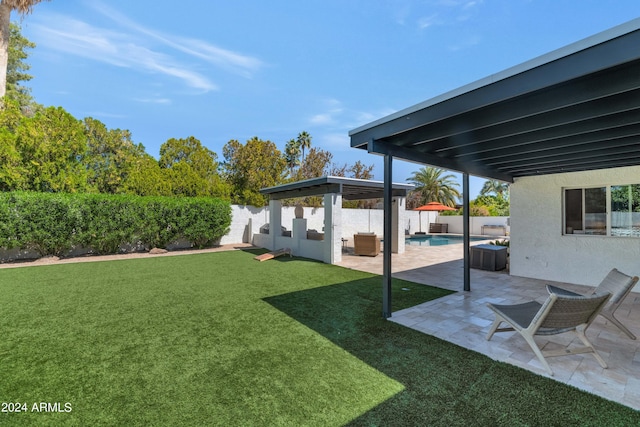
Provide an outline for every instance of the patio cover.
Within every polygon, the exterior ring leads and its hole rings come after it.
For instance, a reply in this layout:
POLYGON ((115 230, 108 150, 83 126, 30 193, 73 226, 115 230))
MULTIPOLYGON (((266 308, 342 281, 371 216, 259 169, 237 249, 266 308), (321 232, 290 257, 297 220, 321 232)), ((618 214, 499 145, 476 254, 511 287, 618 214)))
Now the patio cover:
MULTIPOLYGON (((327 194, 328 193, 337 193, 342 194, 343 199, 350 200, 360 200, 382 198, 384 197, 384 182, 360 179, 348 178, 332 176, 324 176, 261 189, 261 193, 267 195, 272 199, 280 199, 302 197, 327 194)), ((392 188, 392 197, 401 196, 406 197, 408 191, 412 190, 415 186, 408 184, 393 183, 392 188)))
MULTIPOLYGON (((342 200, 355 200, 381 198, 386 197, 390 204, 394 197, 399 198, 394 210, 390 207, 384 213, 385 217, 384 224, 385 245, 392 250, 386 250, 385 253, 404 253, 404 233, 402 233, 404 222, 404 201, 408 192, 415 187, 410 184, 392 184, 390 179, 386 182, 331 176, 326 176, 260 189, 261 193, 269 196, 270 214, 270 229, 275 229, 281 224, 281 199, 320 195, 324 195, 325 223, 331 226, 325 229, 324 249, 322 261, 330 263, 340 262, 341 258, 342 235, 341 230, 342 200)), ((277 243, 275 234, 273 244, 277 243)))
MULTIPOLYGON (((518 177, 640 165, 640 19, 636 19, 606 31, 365 125, 350 132, 351 146, 385 156, 385 181, 391 177, 391 166, 393 157, 463 173, 464 213, 468 212, 468 176, 473 175, 510 182, 518 177)), ((469 290, 468 216, 465 221, 465 290, 469 290)), ((390 259, 385 265, 385 287, 390 288, 390 259)), ((382 309, 385 316, 391 315, 390 304, 382 309)))

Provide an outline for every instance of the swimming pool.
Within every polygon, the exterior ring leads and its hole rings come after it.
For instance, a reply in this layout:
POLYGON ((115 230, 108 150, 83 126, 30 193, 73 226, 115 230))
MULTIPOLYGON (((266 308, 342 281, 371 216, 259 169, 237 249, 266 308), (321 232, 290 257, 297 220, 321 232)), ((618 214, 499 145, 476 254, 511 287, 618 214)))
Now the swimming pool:
MULTIPOLYGON (((438 246, 463 243, 463 236, 459 235, 431 235, 427 234, 425 235, 421 235, 410 237, 405 239, 405 244, 409 245, 422 246, 438 246)), ((470 241, 477 241, 488 240, 488 237, 470 237, 470 241)))

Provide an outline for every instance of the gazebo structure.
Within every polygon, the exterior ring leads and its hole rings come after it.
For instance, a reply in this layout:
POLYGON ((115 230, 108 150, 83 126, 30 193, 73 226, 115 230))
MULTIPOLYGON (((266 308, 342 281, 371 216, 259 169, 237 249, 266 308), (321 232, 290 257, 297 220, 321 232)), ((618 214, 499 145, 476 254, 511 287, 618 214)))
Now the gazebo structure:
POLYGON ((391 246, 391 251, 385 250, 384 253, 404 253, 404 215, 407 193, 414 185, 385 183, 377 181, 330 176, 326 176, 260 189, 261 193, 269 196, 269 235, 254 236, 254 244, 272 250, 288 248, 296 255, 319 260, 331 264, 339 263, 342 259, 342 200, 357 200, 383 198, 384 193, 388 195, 392 208, 384 212, 390 218, 384 222, 391 228, 385 230, 385 248, 391 246), (291 234, 284 235, 281 231, 282 223, 282 200, 308 196, 323 196, 324 218, 324 229, 317 235, 309 235, 305 218, 294 218, 291 234))
MULTIPOLYGON (((640 183, 636 168, 640 163, 640 18, 629 22, 424 102, 350 131, 351 146, 384 156, 384 182, 391 181, 392 159, 396 158, 461 172, 463 176, 464 212, 464 290, 470 291, 469 232, 469 174, 514 183, 512 195, 512 235, 519 228, 526 234, 531 226, 536 204, 521 212, 516 207, 518 200, 524 206, 549 185, 539 179, 555 174, 563 176, 554 182, 558 195, 544 196, 552 202, 558 218, 550 218, 527 239, 511 242, 512 271, 522 265, 532 271, 557 263, 557 258, 547 256, 552 248, 572 245, 575 253, 593 246, 594 241, 564 234, 561 217, 564 189, 587 176, 594 184, 619 185, 640 183), (581 174, 569 184, 569 174, 581 174), (607 177, 617 174, 615 182, 607 177), (603 171, 617 169, 607 175, 603 171), (603 173, 586 175, 597 170, 603 173), (520 197, 518 186, 524 189, 520 197)), ((382 315, 391 316, 391 257, 384 264, 384 287, 386 296, 382 315)), ((392 209, 391 192, 385 194, 384 209, 392 209)), ((604 247, 614 248, 612 242, 601 239, 604 247)), ((633 249, 634 245, 628 240, 623 243, 633 249)))

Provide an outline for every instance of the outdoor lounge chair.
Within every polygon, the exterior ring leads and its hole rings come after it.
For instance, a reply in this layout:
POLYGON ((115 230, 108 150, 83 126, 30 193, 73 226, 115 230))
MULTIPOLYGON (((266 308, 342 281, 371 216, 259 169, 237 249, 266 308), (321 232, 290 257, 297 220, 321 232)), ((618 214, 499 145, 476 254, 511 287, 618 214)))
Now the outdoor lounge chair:
MULTIPOLYGON (((595 288, 591 294, 609 292, 612 294, 611 298, 608 303, 599 314, 616 326, 630 338, 635 340, 636 336, 627 329, 614 315, 615 312, 626 297, 638 281, 640 279, 636 276, 632 277, 620 272, 614 268, 608 274, 599 285, 595 288)), ((576 293, 551 285, 547 285, 548 292, 560 295, 571 295, 575 296, 580 294, 576 293)))
POLYGON ((526 303, 511 305, 498 305, 487 303, 488 307, 495 312, 496 317, 487 336, 487 340, 490 340, 495 332, 516 331, 522 335, 549 374, 554 374, 546 360, 545 356, 549 357, 573 354, 592 353, 602 367, 608 367, 605 362, 586 337, 585 332, 599 312, 609 299, 611 295, 610 293, 598 294, 591 296, 563 296, 552 293, 542 305, 534 300, 526 303), (575 332, 585 347, 542 352, 534 340, 534 335, 554 335, 571 331, 575 332), (512 327, 497 328, 503 322, 508 324, 512 327))
POLYGON ((380 248, 381 242, 379 238, 373 233, 359 233, 354 235, 354 255, 377 256, 380 252, 380 248))

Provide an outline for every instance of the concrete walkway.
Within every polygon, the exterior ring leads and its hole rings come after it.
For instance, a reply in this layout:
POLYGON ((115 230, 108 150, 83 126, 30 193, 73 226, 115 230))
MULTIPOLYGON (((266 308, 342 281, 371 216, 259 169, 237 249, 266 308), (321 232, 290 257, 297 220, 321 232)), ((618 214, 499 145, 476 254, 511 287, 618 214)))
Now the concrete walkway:
POLYGON ((90 262, 121 260, 140 258, 144 258, 161 257, 186 255, 236 250, 247 248, 254 248, 251 244, 240 243, 238 244, 230 244, 204 249, 193 249, 177 250, 159 253, 142 252, 138 252, 108 255, 93 255, 64 258, 49 256, 33 260, 13 262, 0 263, 0 269, 7 268, 14 268, 35 266, 59 264, 64 264, 90 262))
MULTIPOLYGON (((389 320, 481 353, 491 358, 518 366, 544 376, 549 376, 522 337, 515 332, 497 333, 490 342, 486 340, 486 335, 495 317, 492 311, 485 306, 487 302, 502 304, 518 303, 531 300, 544 301, 547 295, 544 284, 549 283, 580 292, 586 292, 589 288, 582 286, 510 276, 507 272, 491 272, 471 269, 471 292, 463 292, 463 275, 462 244, 445 246, 427 247, 407 246, 404 254, 392 256, 393 277, 458 291, 452 295, 393 313, 389 320)), ((587 331, 587 335, 608 365, 608 369, 603 369, 591 354, 573 355, 549 358, 548 362, 555 374, 551 378, 636 409, 640 411, 640 340, 631 340, 614 326, 599 316, 587 331)), ((616 312, 617 316, 636 336, 640 336, 640 293, 634 291, 616 312)), ((349 268, 378 274, 382 274, 382 254, 376 257, 356 257, 351 252, 343 254, 343 260, 339 265, 349 268)), ((536 341, 543 350, 548 350, 582 344, 574 334, 568 333, 554 336, 536 337, 536 341)))

